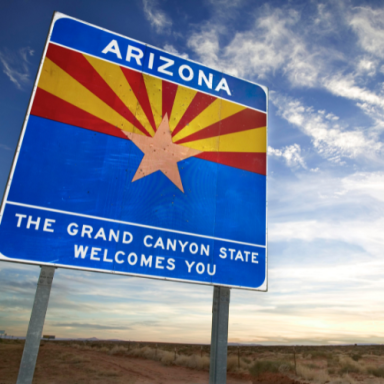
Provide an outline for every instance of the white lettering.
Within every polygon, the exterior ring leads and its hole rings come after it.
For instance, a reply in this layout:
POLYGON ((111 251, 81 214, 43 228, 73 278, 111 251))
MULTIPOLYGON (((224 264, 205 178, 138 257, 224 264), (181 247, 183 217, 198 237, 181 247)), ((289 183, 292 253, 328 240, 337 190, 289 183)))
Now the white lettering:
POLYGON ((124 232, 123 235, 123 242, 124 244, 128 244, 132 242, 133 238, 132 234, 128 232, 124 232), (129 236, 129 240, 126 239, 127 236, 129 236))
POLYGON ((198 251, 198 245, 195 243, 191 243, 189 247, 189 250, 192 254, 196 254, 198 251))
POLYGON ((103 53, 105 54, 109 52, 114 53, 116 54, 119 59, 123 59, 122 58, 118 44, 116 40, 112 40, 102 52, 103 53))
POLYGON ((27 225, 27 229, 29 229, 31 225, 31 224, 35 226, 35 230, 38 230, 41 218, 39 216, 36 221, 34 221, 32 220, 32 216, 29 216, 28 219, 27 225))
POLYGON ((17 227, 20 227, 21 225, 22 219, 27 217, 27 215, 17 214, 14 216, 18 217, 17 227))
POLYGON ((88 236, 88 238, 91 238, 91 234, 93 231, 93 230, 92 226, 87 225, 83 225, 82 231, 81 233, 81 237, 84 237, 85 234, 89 235, 88 236))
POLYGON ((206 248, 202 243, 201 245, 201 254, 202 256, 205 252, 206 256, 209 256, 209 251, 210 247, 208 244, 206 248))
POLYGON ((72 223, 68 226, 67 230, 68 234, 72 236, 76 235, 78 232, 78 225, 76 223, 72 223), (74 227, 77 229, 72 229, 74 227))
POLYGON ((108 251, 106 248, 104 251, 103 261, 106 262, 113 262, 113 261, 112 259, 108 259, 107 257, 108 251))
POLYGON ((239 250, 236 255, 235 260, 235 261, 239 259, 244 262, 244 261, 241 251, 239 250))
POLYGON ((213 271, 211 274, 210 269, 210 264, 207 265, 207 270, 208 274, 212 276, 215 275, 216 269, 216 265, 213 265, 213 271))
POLYGON ((166 70, 166 68, 168 68, 174 64, 174 60, 172 60, 162 56, 160 56, 160 60, 164 61, 167 63, 158 67, 158 72, 160 72, 168 75, 173 76, 173 73, 169 71, 166 70))
POLYGON ((219 256, 224 259, 227 257, 226 248, 222 247, 221 249, 220 247, 220 252, 219 256))
POLYGON ((120 231, 119 230, 115 233, 111 228, 109 234, 109 239, 107 240, 112 241, 112 237, 117 243, 119 240, 119 235, 120 231))
POLYGON ((52 228, 51 230, 51 225, 56 222, 56 220, 50 219, 45 219, 43 229, 43 231, 48 232, 52 232, 53 234, 54 230, 52 228))
POLYGON ((157 256, 156 259, 156 261, 155 268, 160 269, 164 269, 164 266, 162 266, 162 263, 164 259, 164 257, 157 256))
POLYGON ((167 239, 167 249, 168 251, 170 247, 173 251, 176 251, 176 246, 177 244, 175 239, 173 242, 173 244, 170 239, 167 239))
POLYGON ((131 265, 135 265, 137 263, 138 259, 137 255, 133 252, 128 255, 128 259, 127 259, 129 264, 131 265), (132 262, 132 257, 135 260, 133 261, 132 262))
POLYGON ((88 250, 88 246, 84 248, 84 246, 79 246, 75 244, 74 248, 75 254, 75 258, 78 258, 80 255, 83 260, 85 258, 88 250))
POLYGON ((153 237, 149 235, 147 235, 146 237, 145 235, 144 241, 144 245, 147 247, 152 247, 152 244, 148 243, 147 240, 148 239, 154 240, 153 239, 153 237))
POLYGON ((215 91, 219 91, 222 90, 226 91, 229 96, 231 96, 231 93, 228 86, 227 82, 225 78, 222 78, 215 90, 215 91))
POLYGON ((246 262, 248 262, 248 255, 251 253, 248 251, 244 251, 244 253, 246 258, 246 262))
POLYGON ((104 229, 101 227, 94 238, 95 239, 100 238, 98 237, 104 238, 102 239, 106 241, 106 238, 104 229))
POLYGON ((233 260, 233 253, 237 250, 233 249, 228 249, 230 253, 230 259, 233 260))
POLYGON ((153 69, 154 57, 154 53, 151 52, 149 56, 149 60, 148 67, 149 69, 153 69))
POLYGON ((143 58, 144 54, 142 50, 140 48, 129 45, 128 46, 127 54, 126 59, 126 61, 130 62, 132 57, 133 58, 136 60, 137 65, 142 65, 141 60, 143 58))
POLYGON ((259 253, 252 252, 252 263, 257 263, 258 265, 258 262, 256 258, 257 258, 258 254, 259 253))
POLYGON ((154 248, 161 247, 163 249, 164 249, 164 245, 163 241, 161 237, 159 237, 154 246, 154 248))
POLYGON ((202 86, 203 79, 206 85, 209 89, 212 89, 213 78, 213 74, 210 73, 209 76, 209 81, 206 77, 203 71, 201 70, 199 70, 198 83, 199 86, 202 86))
POLYGON ((200 274, 204 273, 205 269, 205 268, 204 264, 200 262, 200 264, 199 262, 196 266, 196 270, 198 274, 200 274))
POLYGON ((167 260, 168 266, 166 268, 169 270, 174 270, 175 268, 175 260, 171 258, 167 260))
POLYGON ((184 261, 186 262, 188 269, 188 273, 192 272, 191 271, 191 269, 195 263, 194 260, 190 265, 187 260, 184 261))
POLYGON ((119 257, 119 255, 125 255, 125 253, 121 251, 117 251, 119 252, 116 252, 115 257, 115 262, 119 264, 121 264, 125 261, 124 260, 120 260, 119 257))
POLYGON ((192 80, 194 76, 194 72, 193 72, 192 68, 191 68, 187 65, 181 65, 179 68, 179 74, 181 78, 185 81, 190 81, 192 80), (190 73, 189 74, 188 76, 184 76, 184 70, 186 70, 190 73))
POLYGON ((90 258, 91 260, 95 260, 100 261, 100 258, 98 257, 96 257, 101 250, 101 248, 97 248, 93 247, 91 249, 91 254, 90 258))
POLYGON ((183 253, 186 246, 188 243, 189 242, 185 242, 185 244, 183 244, 179 239, 179 243, 182 248, 181 252, 182 251, 183 253))
POLYGON ((141 256, 141 261, 140 266, 146 266, 151 268, 152 264, 152 256, 149 256, 147 259, 143 253, 141 256))

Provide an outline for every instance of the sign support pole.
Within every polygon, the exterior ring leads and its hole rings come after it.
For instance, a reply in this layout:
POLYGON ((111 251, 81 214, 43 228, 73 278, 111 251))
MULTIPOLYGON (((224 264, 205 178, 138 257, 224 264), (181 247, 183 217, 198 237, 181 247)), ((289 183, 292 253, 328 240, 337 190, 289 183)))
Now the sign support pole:
POLYGON ((227 355, 228 333, 229 308, 230 298, 230 288, 214 286, 213 298, 212 317, 211 346, 209 384, 226 384, 227 368, 227 355))
POLYGON ((38 282, 33 306, 25 343, 17 381, 17 384, 31 384, 33 379, 43 328, 48 305, 55 268, 42 265, 38 282))

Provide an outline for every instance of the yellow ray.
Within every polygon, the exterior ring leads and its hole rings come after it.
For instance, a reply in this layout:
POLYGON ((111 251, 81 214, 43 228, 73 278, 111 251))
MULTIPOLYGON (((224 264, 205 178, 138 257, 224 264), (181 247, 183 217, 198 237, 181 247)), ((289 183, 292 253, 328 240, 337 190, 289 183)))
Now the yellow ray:
POLYGON ((172 132, 177 125, 195 96, 197 91, 187 88, 180 86, 178 86, 171 114, 169 121, 169 125, 172 132))
POLYGON ((217 99, 200 114, 178 133, 174 136, 173 141, 175 142, 186 137, 203 129, 217 122, 237 113, 246 108, 246 107, 226 101, 227 100, 217 99))
POLYGON ((151 135, 154 135, 154 131, 135 95, 124 74, 119 66, 84 54, 84 56, 92 66, 106 82, 137 119, 151 135))
POLYGON ((163 119, 162 114, 162 80, 145 74, 143 73, 144 82, 145 84, 150 103, 155 122, 157 128, 159 127, 163 119))
POLYGON ((45 58, 44 64, 39 82, 38 87, 101 119, 125 131, 132 132, 139 134, 143 134, 128 121, 73 78, 49 59, 45 58))
POLYGON ((183 145, 197 150, 204 151, 234 152, 259 152, 266 153, 266 127, 262 127, 244 131, 223 135, 222 136, 199 140, 182 144, 183 145), (218 138, 219 140, 219 145, 217 146, 218 138))

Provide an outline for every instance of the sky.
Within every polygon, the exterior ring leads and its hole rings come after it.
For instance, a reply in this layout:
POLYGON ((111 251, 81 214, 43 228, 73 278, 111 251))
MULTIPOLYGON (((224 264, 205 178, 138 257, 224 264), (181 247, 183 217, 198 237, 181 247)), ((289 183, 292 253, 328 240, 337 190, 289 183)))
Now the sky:
MULTIPOLYGON (((3 194, 53 13, 57 11, 166 50, 265 86, 269 87, 268 146, 268 235, 269 289, 267 293, 232 289, 231 294, 229 328, 229 342, 266 344, 309 344, 384 343, 384 235, 384 4, 378 1, 290 1, 198 0, 181 2, 176 0, 80 1, 2 0, 0 4, 0 190, 3 194)), ((70 338, 91 337, 149 341, 210 343, 212 287, 121 276, 57 269, 55 275, 43 333, 70 338)), ((25 337, 40 267, 0 262, 0 328, 13 335, 25 337)))

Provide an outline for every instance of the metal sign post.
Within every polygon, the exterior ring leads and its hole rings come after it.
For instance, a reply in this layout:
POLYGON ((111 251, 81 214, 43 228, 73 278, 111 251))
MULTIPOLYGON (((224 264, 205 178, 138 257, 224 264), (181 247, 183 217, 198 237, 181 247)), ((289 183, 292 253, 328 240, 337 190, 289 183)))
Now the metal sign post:
POLYGON ((212 319, 211 344, 210 367, 209 384, 226 384, 227 364, 227 351, 228 329, 230 294, 230 288, 215 286, 213 294, 212 319))
POLYGON ((33 379, 37 357, 47 309, 50 295, 52 282, 55 270, 55 268, 53 267, 42 266, 38 282, 33 306, 23 353, 18 375, 17 384, 31 384, 33 379))

